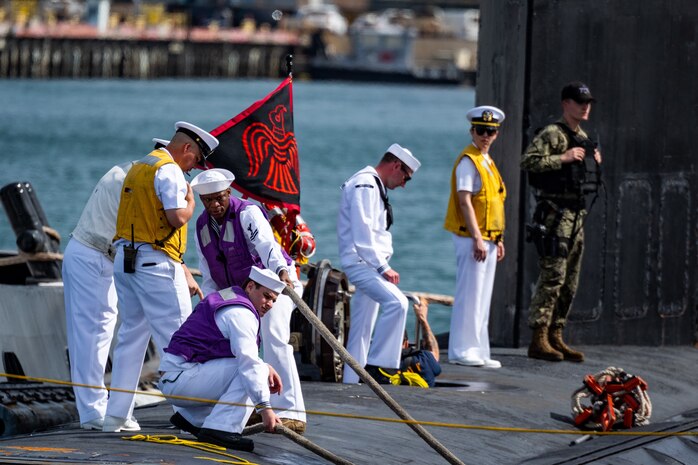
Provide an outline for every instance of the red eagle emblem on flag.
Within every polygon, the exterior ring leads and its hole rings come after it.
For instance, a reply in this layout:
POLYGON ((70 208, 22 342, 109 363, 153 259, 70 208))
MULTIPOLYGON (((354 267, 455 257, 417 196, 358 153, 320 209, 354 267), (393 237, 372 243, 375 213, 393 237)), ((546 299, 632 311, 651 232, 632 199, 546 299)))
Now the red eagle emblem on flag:
POLYGON ((248 158, 249 166, 248 177, 256 177, 268 159, 268 167, 263 185, 272 190, 282 193, 296 195, 300 192, 297 183, 298 161, 297 147, 295 137, 292 132, 286 132, 284 125, 284 114, 288 112, 287 108, 281 104, 276 106, 267 116, 272 125, 267 125, 261 122, 256 122, 248 126, 243 133, 242 138, 243 147, 248 158))
POLYGON ((219 139, 219 146, 208 159, 209 166, 228 169, 234 173, 236 178, 233 187, 244 195, 266 204, 279 206, 286 209, 291 213, 300 211, 300 180, 298 150, 294 133, 293 122, 292 81, 290 75, 272 92, 263 99, 256 102, 235 117, 209 132, 219 139))

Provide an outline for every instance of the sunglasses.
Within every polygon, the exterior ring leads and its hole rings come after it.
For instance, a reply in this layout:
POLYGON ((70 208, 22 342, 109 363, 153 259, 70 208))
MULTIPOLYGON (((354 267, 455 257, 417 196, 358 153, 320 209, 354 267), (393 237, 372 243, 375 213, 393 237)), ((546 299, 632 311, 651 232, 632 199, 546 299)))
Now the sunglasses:
POLYGON ((408 171, 408 169, 404 163, 400 163, 400 168, 404 175, 404 182, 406 183, 411 180, 411 177, 408 171))
POLYGON ((479 126, 475 126, 475 131, 478 135, 482 136, 486 133, 490 136, 495 135, 498 131, 498 129, 494 128, 479 126))

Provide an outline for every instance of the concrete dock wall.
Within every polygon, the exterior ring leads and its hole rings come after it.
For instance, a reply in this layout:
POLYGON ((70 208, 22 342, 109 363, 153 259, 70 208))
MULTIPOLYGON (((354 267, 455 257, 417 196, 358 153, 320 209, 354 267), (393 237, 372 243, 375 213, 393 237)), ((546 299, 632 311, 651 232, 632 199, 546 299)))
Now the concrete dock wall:
POLYGON ((216 42, 92 39, 53 39, 5 37, 0 45, 0 78, 124 78, 147 79, 169 77, 202 78, 277 78, 286 74, 284 56, 295 51, 295 46, 278 44, 247 44, 216 42))
POLYGON ((519 167, 520 155, 537 129, 561 116, 560 89, 567 82, 578 78, 588 84, 598 101, 593 107, 589 123, 582 124, 592 138, 599 142, 604 156, 603 170, 605 187, 591 211, 585 227, 586 249, 579 291, 574 302, 567 331, 571 343, 638 344, 685 344, 695 342, 697 331, 698 186, 693 148, 698 118, 698 88, 692 84, 698 73, 698 62, 695 58, 698 39, 698 4, 689 0, 610 1, 606 0, 482 0, 479 45, 478 104, 494 104, 504 109, 508 117, 492 152, 508 185, 506 259, 498 267, 492 310, 490 332, 493 343, 506 346, 527 345, 531 335, 527 325, 528 307, 538 274, 535 248, 524 241, 524 224, 529 221, 536 202, 519 167))

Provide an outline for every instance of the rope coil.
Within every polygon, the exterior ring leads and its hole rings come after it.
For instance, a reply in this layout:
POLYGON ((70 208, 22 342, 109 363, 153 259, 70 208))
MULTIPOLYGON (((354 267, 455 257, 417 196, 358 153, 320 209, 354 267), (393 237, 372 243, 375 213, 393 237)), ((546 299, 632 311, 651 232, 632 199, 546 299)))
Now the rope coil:
MULTIPOLYGON (((372 421, 387 423, 414 424, 434 427, 497 432, 567 435, 579 435, 579 430, 571 430, 515 427, 509 426, 474 425, 446 422, 419 420, 411 420, 325 411, 315 410, 305 410, 306 414, 336 418, 372 421)), ((55 379, 21 375, 9 373, 0 373, 0 377, 30 381, 96 389, 103 389, 113 392, 122 392, 166 398, 160 391, 146 391, 130 390, 76 383, 55 379)), ((656 437, 684 436, 698 437, 698 431, 591 431, 589 435, 600 436, 656 437)), ((168 396, 174 398, 199 402, 247 407, 255 407, 251 404, 245 404, 209 399, 181 396, 168 396)), ((287 411, 299 412, 301 411, 289 409, 287 411)))
POLYGON ((647 425, 652 412, 652 405, 647 391, 648 385, 642 378, 626 373, 623 369, 615 367, 609 367, 594 375, 587 375, 584 379, 584 385, 572 394, 571 405, 575 426, 594 430, 609 431, 614 428, 629 428, 647 425), (582 400, 587 400, 588 405, 583 405, 582 400))

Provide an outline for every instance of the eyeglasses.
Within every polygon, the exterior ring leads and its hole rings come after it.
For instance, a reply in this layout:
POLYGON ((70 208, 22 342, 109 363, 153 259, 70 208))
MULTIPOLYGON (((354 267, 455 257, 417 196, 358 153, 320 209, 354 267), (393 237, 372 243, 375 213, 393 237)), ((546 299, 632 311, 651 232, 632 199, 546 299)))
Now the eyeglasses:
POLYGON ((498 131, 498 129, 494 128, 479 126, 475 126, 475 131, 478 135, 482 136, 486 133, 490 136, 495 135, 498 131))
POLYGON ((205 153, 200 147, 200 157, 198 161, 198 164, 202 166, 206 167, 206 162, 209 155, 205 154, 205 153))

